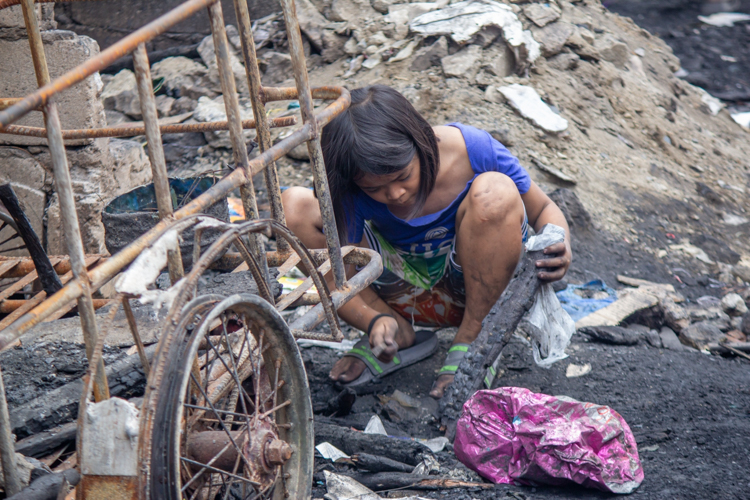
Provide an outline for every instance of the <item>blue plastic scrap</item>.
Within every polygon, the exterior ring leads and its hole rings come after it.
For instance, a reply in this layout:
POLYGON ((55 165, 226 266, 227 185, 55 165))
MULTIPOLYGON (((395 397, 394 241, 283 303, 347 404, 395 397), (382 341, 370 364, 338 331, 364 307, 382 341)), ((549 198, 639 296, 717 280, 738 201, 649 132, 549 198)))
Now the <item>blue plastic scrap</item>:
POLYGON ((601 280, 597 279, 582 285, 569 285, 563 290, 556 293, 562 307, 571 317, 575 321, 587 316, 592 313, 607 306, 617 300, 616 291, 609 287, 601 280), (585 298, 574 291, 576 290, 584 290, 590 292, 606 292, 608 297, 602 298, 585 298))

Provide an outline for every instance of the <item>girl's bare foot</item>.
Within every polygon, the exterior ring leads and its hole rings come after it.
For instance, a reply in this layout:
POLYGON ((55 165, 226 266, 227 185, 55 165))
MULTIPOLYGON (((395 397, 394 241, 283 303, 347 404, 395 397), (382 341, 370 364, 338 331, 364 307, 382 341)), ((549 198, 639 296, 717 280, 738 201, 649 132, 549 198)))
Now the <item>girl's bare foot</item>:
POLYGON ((440 399, 444 396, 446 388, 452 383, 454 379, 454 375, 450 374, 443 374, 438 377, 434 383, 429 395, 435 399, 440 399))
MULTIPOLYGON (((384 363, 391 362, 399 349, 404 349, 412 346, 415 341, 414 331, 409 327, 401 327, 398 320, 393 317, 384 317, 374 324, 369 337, 371 349, 378 359, 384 363)), ((331 380, 342 383, 347 383, 357 379, 366 369, 366 365, 362 360, 346 355, 335 363, 329 374, 331 380)))

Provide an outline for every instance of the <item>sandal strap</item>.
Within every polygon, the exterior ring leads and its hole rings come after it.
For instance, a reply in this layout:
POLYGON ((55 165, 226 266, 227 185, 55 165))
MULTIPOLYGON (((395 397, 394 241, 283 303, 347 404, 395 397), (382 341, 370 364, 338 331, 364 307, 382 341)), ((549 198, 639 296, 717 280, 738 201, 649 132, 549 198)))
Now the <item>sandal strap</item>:
POLYGON ((438 374, 439 375, 450 374, 454 374, 457 372, 459 363, 466 357, 470 344, 458 343, 451 346, 448 351, 443 365, 438 374))

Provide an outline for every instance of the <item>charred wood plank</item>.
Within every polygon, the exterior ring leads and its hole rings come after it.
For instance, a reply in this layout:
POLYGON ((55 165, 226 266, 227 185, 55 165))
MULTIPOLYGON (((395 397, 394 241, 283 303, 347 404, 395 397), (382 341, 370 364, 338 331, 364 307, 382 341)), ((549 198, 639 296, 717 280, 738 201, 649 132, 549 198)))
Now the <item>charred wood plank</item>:
POLYGON ((379 472, 399 472, 410 473, 414 470, 414 466, 409 465, 386 457, 364 453, 358 453, 358 454, 351 456, 351 460, 359 470, 361 469, 376 473, 379 472))
POLYGON ((52 295, 62 288, 62 283, 47 255, 42 246, 41 242, 32 227, 18 200, 14 191, 10 183, 0 185, 0 200, 16 223, 18 233, 23 240, 27 250, 32 259, 42 286, 48 297, 52 295))
POLYGON ((8 500, 56 500, 61 489, 66 484, 73 486, 77 485, 80 480, 80 475, 78 471, 74 469, 69 469, 62 472, 47 474, 38 478, 22 491, 8 498, 8 500))
POLYGON ((26 456, 36 458, 40 458, 45 456, 67 443, 75 441, 77 432, 77 422, 71 422, 61 426, 43 431, 23 439, 15 443, 15 451, 26 456))
POLYGON ((463 405, 475 392, 481 389, 487 368, 492 365, 508 342, 523 316, 533 304, 535 295, 541 284, 537 276, 539 269, 535 265, 535 261, 547 258, 541 250, 534 252, 525 252, 521 259, 512 279, 485 319, 480 334, 470 347, 465 358, 460 363, 453 382, 447 389, 439 404, 442 424, 446 427, 448 438, 452 440, 455 435, 456 423, 461 414, 463 405))
MULTIPOLYGON (((11 428, 18 438, 23 438, 69 422, 76 418, 83 385, 82 379, 78 379, 57 388, 10 411, 11 428)), ((116 362, 106 368, 107 378, 110 384, 110 395, 128 398, 141 392, 145 380, 139 356, 134 354, 116 362)), ((145 348, 147 355, 150 359, 156 348, 156 344, 145 348)))
POLYGON ((366 487, 374 491, 379 491, 406 488, 412 489, 431 490, 458 488, 476 488, 489 489, 494 488, 494 484, 469 482, 461 481, 450 478, 435 476, 410 474, 399 472, 382 472, 373 474, 359 474, 351 475, 352 478, 366 487))
POLYGON ((430 449, 420 443, 408 440, 392 438, 378 434, 367 434, 344 427, 324 423, 316 421, 314 425, 315 431, 315 441, 316 445, 324 442, 328 442, 350 456, 363 453, 375 455, 387 456, 396 461, 415 466, 420 462, 423 455, 432 453, 430 449))

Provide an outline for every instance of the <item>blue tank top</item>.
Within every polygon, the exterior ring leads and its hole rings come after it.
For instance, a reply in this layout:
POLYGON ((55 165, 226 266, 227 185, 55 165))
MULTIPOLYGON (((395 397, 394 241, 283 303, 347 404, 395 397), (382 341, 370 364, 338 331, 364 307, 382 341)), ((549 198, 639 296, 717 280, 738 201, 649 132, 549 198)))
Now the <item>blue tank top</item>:
POLYGON ((451 245, 455 235, 455 221, 458 208, 465 197, 473 181, 479 174, 492 171, 503 173, 512 179, 516 185, 520 194, 525 194, 530 187, 531 181, 529 175, 510 152, 487 132, 474 127, 457 123, 448 124, 457 128, 462 132, 474 176, 466 185, 462 192, 445 208, 437 212, 409 220, 405 220, 393 215, 385 204, 378 202, 360 190, 353 197, 354 213, 348 228, 348 244, 358 243, 362 240, 364 221, 369 221, 388 242, 405 254, 418 254, 428 258, 433 255, 437 255, 451 245))

